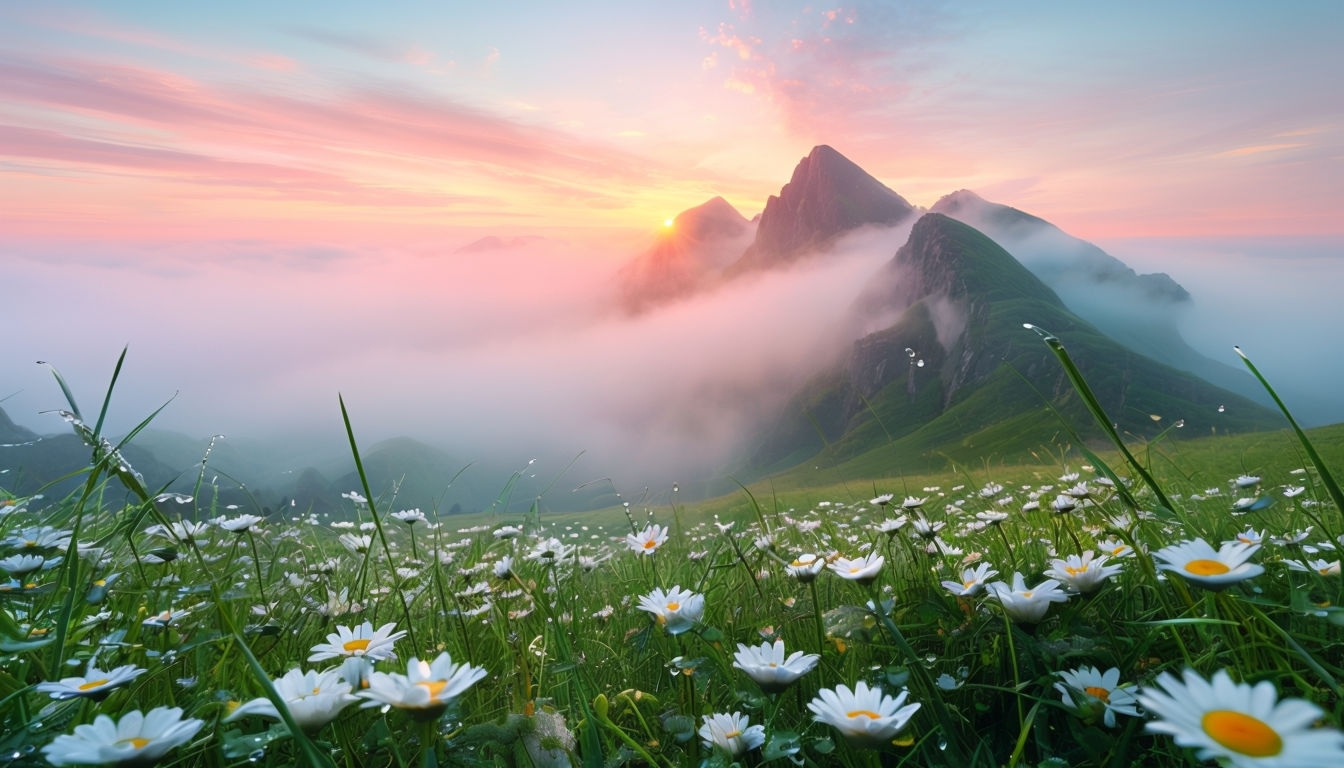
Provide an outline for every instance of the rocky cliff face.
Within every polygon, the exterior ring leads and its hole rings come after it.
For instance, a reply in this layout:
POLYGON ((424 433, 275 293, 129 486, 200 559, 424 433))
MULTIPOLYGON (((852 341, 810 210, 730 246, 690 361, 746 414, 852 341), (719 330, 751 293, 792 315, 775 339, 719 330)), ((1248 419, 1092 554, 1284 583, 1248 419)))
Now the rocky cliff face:
POLYGON ((777 195, 769 198, 761 216, 755 239, 741 259, 729 272, 737 273, 786 264, 826 244, 842 233, 864 225, 895 225, 912 215, 915 209, 904 199, 831 147, 821 145, 814 148, 796 167, 790 180, 777 195))

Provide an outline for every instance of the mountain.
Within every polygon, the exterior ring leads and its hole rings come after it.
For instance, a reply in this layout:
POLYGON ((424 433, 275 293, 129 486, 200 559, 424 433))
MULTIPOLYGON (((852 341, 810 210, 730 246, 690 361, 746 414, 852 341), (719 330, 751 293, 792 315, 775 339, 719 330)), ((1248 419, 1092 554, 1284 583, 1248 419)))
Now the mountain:
POLYGON ((1002 246, 1058 294, 1069 308, 1122 344, 1164 363, 1195 374, 1229 390, 1266 405, 1269 401, 1262 388, 1243 370, 1212 360, 1190 347, 1179 331, 1181 316, 1194 307, 1191 295, 1165 273, 1140 274, 1095 245, 1069 235, 1043 219, 1005 205, 990 202, 965 189, 943 197, 930 210, 970 224, 1002 246))
POLYGON ((38 440, 40 436, 28 429, 14 423, 4 410, 0 407, 0 448, 38 440))
POLYGON ((1147 437, 1183 419, 1183 435, 1280 427, 1278 417, 1255 403, 1128 349, 1070 310, 1052 289, 985 234, 949 217, 932 212, 917 221, 908 241, 869 283, 858 303, 896 318, 889 326, 858 339, 845 362, 818 375, 795 400, 789 412, 760 438, 747 467, 758 475, 779 471, 806 461, 807 470, 842 467, 856 474, 940 468, 952 461, 1031 459, 1031 451, 1057 443, 1063 429, 1045 399, 1087 438, 1100 436, 1053 354, 1023 323, 1046 328, 1061 339, 1120 431, 1147 437))
POLYGON ((910 217, 915 209, 908 202, 840 153, 827 145, 818 145, 798 163, 790 180, 776 196, 770 196, 761 215, 754 240, 739 260, 727 269, 730 275, 785 265, 825 246, 841 234, 864 225, 893 226, 910 217))
MULTIPOLYGON (((86 476, 76 473, 90 466, 92 453, 90 448, 75 433, 41 436, 15 425, 0 408, 0 488, 17 495, 41 493, 48 498, 59 499, 83 487, 86 476)), ((179 473, 158 459, 152 452, 134 444, 121 447, 122 457, 134 470, 142 475, 149 490, 153 492, 178 480, 179 473)))
POLYGON ((626 312, 634 314, 660 304, 690 295, 710 284, 724 267, 740 257, 755 232, 755 226, 722 197, 715 197, 705 203, 678 214, 648 251, 625 265, 616 275, 620 302, 626 312))

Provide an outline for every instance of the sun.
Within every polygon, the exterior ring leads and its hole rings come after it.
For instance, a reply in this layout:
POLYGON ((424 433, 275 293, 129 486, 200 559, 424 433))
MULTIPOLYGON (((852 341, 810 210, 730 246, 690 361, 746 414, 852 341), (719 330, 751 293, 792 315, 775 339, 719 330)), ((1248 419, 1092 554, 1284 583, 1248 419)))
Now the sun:
POLYGON ((662 225, 666 228, 671 228, 674 224, 674 218, 665 218, 662 225))

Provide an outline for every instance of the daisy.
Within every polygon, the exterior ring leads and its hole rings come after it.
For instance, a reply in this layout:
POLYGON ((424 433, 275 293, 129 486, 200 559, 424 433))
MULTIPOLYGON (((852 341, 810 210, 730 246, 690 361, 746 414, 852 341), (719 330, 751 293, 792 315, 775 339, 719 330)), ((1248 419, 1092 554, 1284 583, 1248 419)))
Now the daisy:
POLYGON ((691 629, 703 614, 704 597, 688 590, 682 590, 678 584, 669 591, 657 588, 647 595, 639 598, 638 607, 652 614, 659 625, 663 626, 669 634, 676 635, 691 629))
POLYGON ((359 691, 359 696, 368 700, 361 706, 368 707, 387 705, 409 711, 416 719, 437 717, 450 703, 487 674, 485 669, 465 664, 454 664, 449 654, 444 651, 432 662, 426 662, 413 657, 408 662, 407 674, 372 672, 368 678, 367 687, 359 691))
POLYGON ((568 560, 575 548, 565 544, 556 537, 548 537, 538 541, 524 559, 545 564, 551 564, 568 560))
POLYGON ((248 514, 242 514, 235 518, 221 519, 216 524, 224 530, 235 533, 241 533, 249 531, 265 520, 264 518, 256 515, 248 514))
POLYGON ((1135 550, 1127 543, 1114 537, 1112 537, 1097 543, 1100 553, 1112 559, 1116 559, 1133 556, 1135 550))
POLYGON ((809 553, 800 555, 785 567, 787 574, 804 583, 811 582, 826 566, 826 561, 814 554, 809 553))
POLYGON ((1291 570, 1307 572, 1316 572, 1323 576, 1339 576, 1341 572, 1341 560, 1328 561, 1321 559, 1314 559, 1305 562, 1294 560, 1285 560, 1284 562, 1291 570))
POLYGON ((668 535, 667 527, 654 524, 650 524, 637 534, 630 534, 626 536, 626 543, 631 550, 645 554, 652 554, 667 541, 668 535))
POLYGON ((1011 586, 1003 582, 993 582, 986 585, 989 594, 998 601, 1009 618, 1017 622, 1035 623, 1040 621, 1048 610, 1050 602, 1067 602, 1068 594, 1058 588, 1060 583, 1053 579, 1047 579, 1035 587, 1028 589, 1021 573, 1014 573, 1011 586))
POLYGON ((365 621, 354 629, 337 625, 337 632, 328 634, 326 643, 320 643, 312 647, 308 662, 314 662, 353 656, 365 656, 376 661, 397 658, 391 644, 408 634, 405 630, 393 632, 395 624, 390 622, 374 630, 370 622, 365 621))
POLYGON ((84 676, 64 678, 57 682, 40 682, 34 687, 38 692, 49 693, 52 698, 61 700, 82 697, 98 700, 103 699, 114 690, 132 681, 147 670, 131 665, 126 665, 103 671, 89 665, 84 676))
POLYGON ((843 578, 859 582, 861 584, 869 584, 875 580, 884 563, 884 557, 874 552, 870 552, 862 557, 854 559, 840 557, 829 563, 829 568, 843 578))
POLYGON ((730 714, 716 713, 702 717, 703 724, 698 732, 703 744, 709 749, 717 749, 735 758, 762 745, 765 740, 764 725, 751 725, 748 717, 738 712, 730 714))
POLYGON ((1103 721, 1107 728, 1116 728, 1116 713, 1139 717, 1137 707, 1138 699, 1133 691, 1119 686, 1120 669, 1112 667, 1104 673, 1091 666, 1058 673, 1064 681, 1053 685, 1061 694, 1064 705, 1075 711, 1086 720, 1091 721, 1095 719, 1097 705, 1104 707, 1103 721))
POLYGON ((1170 734, 1178 746, 1197 748, 1197 757, 1202 760, 1217 759, 1227 765, 1245 768, 1256 766, 1331 766, 1344 764, 1344 734, 1333 728, 1310 728, 1311 724, 1325 714, 1318 706, 1302 699, 1278 700, 1273 684, 1265 680, 1256 684, 1234 683, 1226 670, 1219 670, 1208 682, 1196 671, 1186 669, 1181 680, 1164 671, 1157 679, 1158 688, 1146 688, 1139 695, 1139 701, 1146 710, 1160 719, 1147 724, 1147 731, 1170 734))
POLYGON ((412 526, 418 523, 426 523, 427 519, 425 515, 420 509, 416 508, 417 509, 403 510, 391 513, 390 517, 409 526, 412 526))
POLYGON ((926 539, 934 539, 938 534, 947 524, 941 521, 935 522, 931 522, 917 517, 912 524, 913 531, 916 536, 926 539))
POLYGON ((1258 545, 1262 543, 1266 535, 1266 531, 1256 531, 1253 526, 1248 528, 1243 532, 1239 533, 1234 537, 1234 541, 1246 545, 1258 545))
POLYGON ((98 715, 93 723, 76 726, 73 734, 62 734, 41 749, 48 761, 56 766, 92 764, 125 764, 148 765, 154 763, 174 748, 189 741, 205 725, 201 719, 182 719, 183 710, 176 707, 157 707, 145 715, 138 710, 127 712, 118 722, 106 715, 98 715))
POLYGON ((348 533, 344 533, 339 536, 338 540, 347 550, 353 554, 362 554, 368 552, 372 545, 372 536, 348 533))
POLYGON ((904 515, 884 520, 876 526, 876 530, 881 533, 885 533, 889 536, 892 536, 908 523, 908 518, 904 515))
POLYGON ((764 642, 755 648, 739 643, 733 666, 743 671, 750 677, 767 693, 776 693, 784 690, 803 675, 815 668, 820 658, 818 654, 807 654, 798 650, 786 658, 783 640, 775 639, 773 643, 764 642))
POLYGON ((992 568, 989 563, 981 563, 974 568, 963 569, 960 582, 948 580, 940 582, 943 587, 956 596, 969 596, 977 594, 983 591, 985 582, 990 577, 998 575, 998 571, 992 568))
POLYGON ((1221 590, 1234 583, 1261 575, 1264 570, 1262 566, 1247 561, 1259 549, 1259 545, 1245 545, 1235 541, 1223 543, 1216 552, 1204 539, 1194 539, 1165 547, 1152 554, 1156 558, 1163 561, 1158 567, 1163 570, 1175 572, 1194 584, 1213 591, 1221 590))
MULTIPOLYGON (((359 699, 351 694, 352 686, 343 679, 341 667, 320 673, 313 671, 305 672, 296 668, 273 681, 273 687, 284 702, 292 718, 305 732, 314 732, 333 720, 341 710, 359 699)), ((247 716, 255 715, 276 720, 283 719, 272 701, 265 697, 258 697, 242 704, 226 717, 222 722, 232 722, 247 716)))
POLYGON ((870 688, 865 681, 858 681, 853 690, 842 684, 833 689, 822 689, 807 706, 816 721, 825 723, 837 729, 853 745, 863 747, 876 747, 892 740, 904 727, 921 705, 917 703, 902 706, 909 693, 903 690, 896 698, 886 694, 879 688, 870 688))
POLYGON ((1070 591, 1086 594, 1096 591, 1106 579, 1120 572, 1123 568, 1118 565, 1107 565, 1108 558, 1105 554, 1095 557, 1092 550, 1086 550, 1080 555, 1070 555, 1065 559, 1055 559, 1051 561, 1052 567, 1044 575, 1056 579, 1070 591))

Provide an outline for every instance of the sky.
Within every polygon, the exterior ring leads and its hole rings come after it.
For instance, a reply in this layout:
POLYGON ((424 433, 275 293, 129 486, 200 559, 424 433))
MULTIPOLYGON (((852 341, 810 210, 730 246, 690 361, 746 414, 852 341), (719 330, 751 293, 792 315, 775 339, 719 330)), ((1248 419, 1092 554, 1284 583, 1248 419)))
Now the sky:
MULTIPOLYGON (((1320 287, 1338 278, 1344 216, 1344 92, 1331 82, 1344 68, 1344 5, 1336 2, 821 3, 686 0, 678 3, 234 2, 222 4, 123 1, 0 4, 0 270, 17 333, 4 334, 0 406, 34 429, 52 424, 40 411, 61 405, 47 369, 29 361, 51 361, 89 401, 99 397, 122 346, 130 347, 121 403, 130 424, 176 394, 163 422, 202 435, 244 426, 288 432, 332 419, 336 391, 358 396, 374 435, 414 428, 524 442, 551 421, 572 435, 600 422, 594 442, 630 456, 630 434, 672 417, 647 415, 667 404, 803 375, 813 356, 835 348, 834 316, 775 312, 722 298, 618 327, 596 311, 611 271, 647 246, 665 220, 718 194, 752 217, 814 144, 828 143, 920 207, 960 187, 1030 212, 1145 268, 1169 271, 1209 307, 1246 292, 1242 343, 1285 338, 1283 323, 1333 322, 1340 312, 1320 287), (458 249, 486 235, 529 238, 528 246, 466 257, 458 249), (1286 243, 1310 242, 1309 269, 1284 269, 1286 243), (1293 274, 1310 276, 1311 302, 1294 302, 1293 274), (691 388, 652 400, 674 370, 691 388), (798 343, 778 341, 792 319, 798 343)), ((877 257, 853 256, 808 283, 759 286, 759 302, 791 299, 827 308, 877 257)), ((1190 332, 1225 350, 1210 314, 1190 332)), ((1272 359, 1286 367, 1307 353, 1279 343, 1272 359)), ((1334 372, 1339 349, 1313 351, 1334 372)))

